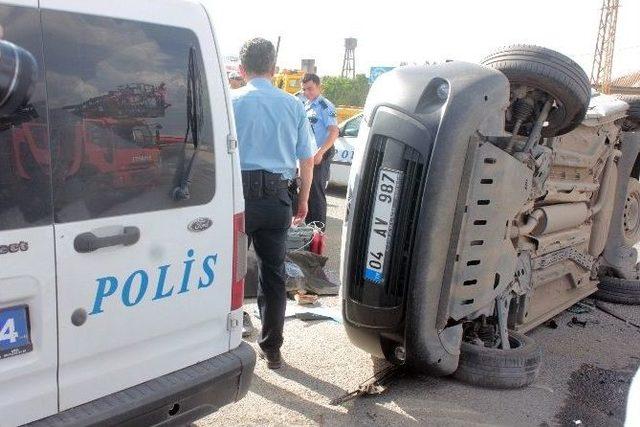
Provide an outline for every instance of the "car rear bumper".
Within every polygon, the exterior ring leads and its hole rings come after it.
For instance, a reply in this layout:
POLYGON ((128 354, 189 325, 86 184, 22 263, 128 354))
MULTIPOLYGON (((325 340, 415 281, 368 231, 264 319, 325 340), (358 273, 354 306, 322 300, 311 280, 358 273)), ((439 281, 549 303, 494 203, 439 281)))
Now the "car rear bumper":
POLYGON ((30 424, 30 426, 112 426, 185 425, 215 411, 225 405, 239 400, 246 395, 249 388, 256 360, 255 352, 249 345, 243 342, 239 347, 231 351, 191 366, 65 411, 30 424))

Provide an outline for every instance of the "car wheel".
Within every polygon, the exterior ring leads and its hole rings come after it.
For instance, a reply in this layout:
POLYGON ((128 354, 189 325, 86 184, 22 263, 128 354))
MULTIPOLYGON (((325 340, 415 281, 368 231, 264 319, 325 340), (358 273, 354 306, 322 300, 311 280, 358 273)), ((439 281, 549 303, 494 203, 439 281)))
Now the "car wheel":
POLYGON ((595 297, 600 300, 613 303, 633 305, 640 305, 640 280, 631 280, 605 276, 601 280, 598 286, 598 290, 595 294, 595 297))
POLYGON ((623 230, 623 238, 626 246, 631 247, 640 241, 640 181, 634 178, 629 178, 627 189, 627 194, 624 207, 622 224, 623 230))
POLYGON ((534 382, 538 374, 542 356, 542 350, 534 340, 524 335, 514 331, 509 331, 509 338, 511 349, 491 348, 469 342, 463 341, 461 347, 461 352, 458 367, 453 376, 462 381, 474 385, 492 388, 521 388, 534 382))
POLYGON ((554 107, 548 117, 548 125, 542 129, 542 136, 549 137, 565 134, 576 128, 584 118, 590 101, 591 93, 591 88, 588 77, 583 69, 575 62, 566 56, 552 50, 537 46, 523 45, 514 45, 502 49, 484 58, 481 63, 502 72, 510 82, 512 94, 520 88, 543 91, 554 99, 554 107))

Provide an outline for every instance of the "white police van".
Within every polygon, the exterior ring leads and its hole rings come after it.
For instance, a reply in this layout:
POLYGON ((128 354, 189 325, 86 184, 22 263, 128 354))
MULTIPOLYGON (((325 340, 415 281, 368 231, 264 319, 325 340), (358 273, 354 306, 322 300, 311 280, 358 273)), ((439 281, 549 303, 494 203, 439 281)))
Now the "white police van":
POLYGON ((207 11, 196 2, 150 0, 97 2, 80 0, 15 0, 0 4, 0 185, 0 425, 118 425, 185 424, 246 395, 255 362, 254 351, 240 340, 246 243, 240 173, 232 118, 222 64, 207 11))

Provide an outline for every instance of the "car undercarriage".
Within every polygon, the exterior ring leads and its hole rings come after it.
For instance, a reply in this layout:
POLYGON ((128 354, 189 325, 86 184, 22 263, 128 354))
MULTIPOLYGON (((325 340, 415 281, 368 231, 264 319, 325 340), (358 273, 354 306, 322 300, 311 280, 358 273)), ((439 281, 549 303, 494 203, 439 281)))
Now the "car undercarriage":
POLYGON ((593 92, 584 70, 564 55, 541 47, 520 45, 506 48, 486 57, 481 65, 453 62, 427 67, 404 67, 389 73, 374 84, 367 101, 360 145, 364 147, 353 162, 343 240, 343 289, 345 326, 352 341, 372 354, 431 374, 450 374, 476 385, 508 388, 526 386, 535 380, 542 357, 538 344, 523 334, 593 293, 614 302, 640 303, 640 286, 634 246, 640 239, 638 164, 640 140, 632 102, 593 92), (385 176, 394 181, 395 187, 383 187, 385 176))

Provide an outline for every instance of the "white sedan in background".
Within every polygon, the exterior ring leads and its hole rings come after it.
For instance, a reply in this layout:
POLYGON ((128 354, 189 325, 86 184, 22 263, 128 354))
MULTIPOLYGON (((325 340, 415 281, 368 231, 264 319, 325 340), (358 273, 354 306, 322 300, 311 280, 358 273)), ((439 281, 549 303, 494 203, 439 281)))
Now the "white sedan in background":
POLYGON ((348 182, 351 164, 353 159, 355 146, 363 114, 359 113, 343 122, 339 125, 340 134, 334 145, 335 153, 331 161, 329 184, 336 186, 347 186, 348 182))

